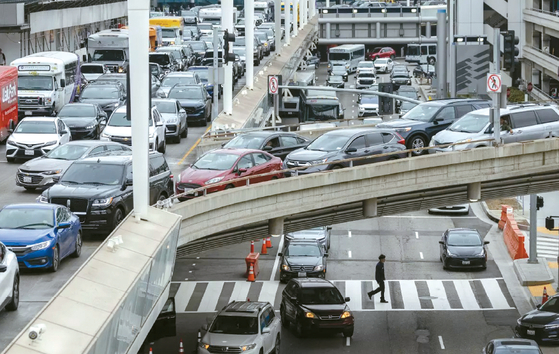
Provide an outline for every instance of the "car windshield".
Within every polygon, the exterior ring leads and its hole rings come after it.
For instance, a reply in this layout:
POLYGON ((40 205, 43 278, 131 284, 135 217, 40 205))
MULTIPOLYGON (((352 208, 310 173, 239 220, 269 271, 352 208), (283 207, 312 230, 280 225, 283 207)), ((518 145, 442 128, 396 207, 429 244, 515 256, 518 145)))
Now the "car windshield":
POLYGON ((458 246, 462 247, 473 246, 480 246, 482 245, 480 236, 476 233, 468 232, 450 232, 448 235, 448 240, 447 242, 448 246, 458 246))
POLYGON ((203 100, 204 98, 202 94, 202 90, 198 87, 188 87, 180 88, 174 87, 169 93, 169 98, 182 99, 194 99, 203 100))
POLYGON ((171 39, 176 38, 176 33, 175 29, 171 28, 162 28, 162 37, 164 38, 171 39))
POLYGON ((155 75, 159 74, 159 70, 160 70, 158 66, 159 65, 150 64, 150 72, 155 75))
POLYGON ((262 42, 267 41, 268 37, 266 33, 264 32, 258 32, 254 34, 256 35, 255 36, 259 38, 262 42))
POLYGON ((93 61, 124 61, 125 56, 123 50, 95 50, 93 56, 93 61))
POLYGON ((438 111, 440 106, 431 105, 427 104, 420 104, 411 110, 405 115, 401 118, 420 121, 429 122, 438 111))
POLYGON ((417 106, 417 104, 407 101, 403 101, 400 107, 401 110, 408 111, 417 106))
POLYGON ((258 334, 258 317, 236 316, 217 316, 213 322, 209 330, 210 333, 218 333, 238 335, 249 335, 258 334))
POLYGON ((208 69, 198 69, 196 70, 189 70, 195 72, 196 72, 198 76, 199 76, 202 81, 208 81, 208 69))
POLYGON ((89 163, 73 163, 64 174, 60 180, 61 183, 74 184, 89 184, 112 185, 121 185, 125 166, 120 164, 106 164, 95 162, 89 163))
POLYGON ((328 151, 336 151, 341 150, 348 140, 348 137, 341 135, 335 135, 325 134, 315 139, 311 144, 306 147, 307 150, 328 151))
POLYGON ((256 136, 248 134, 246 135, 240 135, 236 137, 227 143, 223 148, 237 148, 256 149, 260 149, 263 143, 265 138, 261 136, 256 136))
POLYGON ((552 298, 547 301, 546 303, 541 306, 539 310, 542 311, 552 312, 555 313, 559 313, 559 297, 555 297, 557 298, 552 298))
POLYGON ((195 41, 197 42, 192 41, 194 42, 189 42, 189 43, 193 49, 193 50, 198 51, 205 51, 206 47, 205 46, 205 42, 201 41, 195 41))
POLYGON ((489 122, 489 118, 487 115, 483 115, 471 113, 468 113, 458 120, 451 125, 447 130, 451 131, 469 133, 476 133, 482 131, 486 127, 489 122))
MULTIPOLYGON (((111 116, 107 124, 108 126, 119 127, 131 127, 131 119, 127 116, 126 112, 114 112, 111 116)), ((149 126, 152 126, 152 119, 150 115, 149 122, 149 126)))
POLYGON ((333 66, 332 71, 332 73, 338 73, 339 75, 343 75, 347 74, 347 73, 346 69, 342 66, 333 66))
POLYGON ((96 110, 94 106, 86 105, 78 105, 68 104, 63 106, 58 115, 60 117, 86 117, 90 118, 96 116, 96 110))
POLYGON ((299 300, 302 304, 341 304, 345 303, 344 299, 337 288, 332 287, 324 288, 320 288, 313 287, 309 288, 302 288, 300 293, 299 300))
POLYGON ((171 87, 177 84, 196 84, 196 80, 195 80, 194 76, 188 76, 184 75, 186 76, 176 76, 168 77, 164 78, 161 84, 162 87, 171 87))
POLYGON ((329 55, 329 60, 332 61, 341 61, 350 60, 350 53, 340 53, 330 52, 329 55))
POLYGON ((156 101, 154 102, 157 108, 160 113, 176 113, 177 111, 177 105, 175 101, 156 101))
POLYGON ((329 80, 331 82, 339 83, 343 82, 343 77, 339 75, 332 75, 329 80))
POLYGON ((374 62, 359 62, 358 67, 359 68, 373 68, 374 66, 374 62))
POLYGON ((379 100, 378 96, 374 95, 368 95, 366 96, 362 96, 361 101, 361 103, 370 104, 378 104, 379 100))
POLYGON ((80 158, 88 151, 89 147, 87 146, 71 144, 65 144, 57 147, 49 152, 45 156, 52 159, 69 160, 76 160, 80 158))
POLYGON ((156 63, 163 66, 167 66, 170 64, 169 55, 165 54, 150 54, 149 57, 149 61, 156 63))
POLYGON ((107 85, 89 86, 84 89, 80 98, 85 99, 119 99, 119 90, 114 87, 107 85))
POLYGON ((419 46, 417 45, 408 45, 407 48, 407 55, 410 56, 418 56, 419 54, 419 46))
POLYGON ((0 229, 45 229, 54 227, 54 219, 53 210, 40 208, 5 208, 0 211, 0 229))
POLYGON ((495 348, 494 354, 541 354, 541 351, 536 347, 532 347, 530 348, 522 347, 507 346, 503 348, 495 348))
POLYGON ((101 65, 82 65, 81 68, 81 72, 85 74, 103 74, 104 72, 104 67, 101 65))
POLYGON ((192 165, 192 168, 196 169, 209 170, 227 170, 231 169, 239 157, 240 156, 236 154, 222 153, 207 153, 192 165))
POLYGON ((53 89, 53 78, 46 76, 18 76, 18 90, 31 90, 52 91, 53 89))
POLYGON ((290 257, 320 257, 321 253, 318 244, 303 244, 291 243, 287 248, 284 255, 290 257))
POLYGON ((417 99, 417 92, 415 91, 397 91, 397 95, 410 98, 417 99))
POLYGON ((211 30, 213 29, 213 25, 211 24, 198 24, 198 28, 201 30, 211 30))
POLYGON ((233 47, 233 53, 238 54, 240 56, 246 56, 246 49, 243 47, 233 47))
POLYGON ((27 121, 23 120, 16 128, 15 133, 30 134, 56 134, 57 132, 55 123, 52 121, 27 121))
POLYGON ((386 65, 388 63, 388 59, 380 58, 375 60, 374 64, 382 65, 386 65))

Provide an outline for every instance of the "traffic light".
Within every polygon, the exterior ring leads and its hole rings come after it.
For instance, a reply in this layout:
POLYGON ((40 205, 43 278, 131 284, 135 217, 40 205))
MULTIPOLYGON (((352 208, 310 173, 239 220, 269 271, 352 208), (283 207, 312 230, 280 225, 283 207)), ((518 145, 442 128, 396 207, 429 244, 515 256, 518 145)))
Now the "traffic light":
POLYGON ((550 216, 551 217, 546 217, 545 221, 545 225, 546 229, 550 230, 550 231, 554 230, 555 226, 554 225, 554 218, 550 216))
MULTIPOLYGON (((379 97, 379 114, 387 114, 389 115, 394 114, 393 109, 393 99, 388 97, 380 96, 379 97)), ((393 92, 393 84, 391 83, 379 83, 379 92, 388 93, 392 94, 393 92)))
POLYGON ((514 72, 515 68, 515 61, 517 61, 516 57, 519 55, 519 50, 516 46, 519 42, 519 38, 515 35, 515 31, 510 30, 503 36, 504 40, 503 53, 504 51, 503 65, 504 69, 514 72))
POLYGON ((227 29, 226 29, 223 37, 224 41, 223 49, 224 53, 223 57, 224 63, 225 64, 226 64, 230 61, 234 61, 235 57, 234 53, 230 53, 229 48, 229 42, 235 42, 235 37, 234 33, 229 33, 227 29))
POLYGON ((544 201, 543 197, 539 196, 537 196, 537 200, 536 205, 537 210, 538 210, 544 206, 544 201))

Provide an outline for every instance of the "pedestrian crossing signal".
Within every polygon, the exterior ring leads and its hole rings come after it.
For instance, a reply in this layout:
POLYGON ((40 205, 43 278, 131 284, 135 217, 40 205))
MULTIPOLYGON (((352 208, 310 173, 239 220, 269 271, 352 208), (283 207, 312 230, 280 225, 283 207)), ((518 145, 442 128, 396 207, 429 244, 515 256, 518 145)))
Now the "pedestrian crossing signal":
POLYGON ((544 205, 544 200, 542 196, 537 196, 536 206, 538 211, 541 207, 542 209, 544 205))
POLYGON ((547 230, 553 231, 555 227, 554 224, 554 218, 550 216, 551 217, 546 217, 545 222, 545 226, 547 230))

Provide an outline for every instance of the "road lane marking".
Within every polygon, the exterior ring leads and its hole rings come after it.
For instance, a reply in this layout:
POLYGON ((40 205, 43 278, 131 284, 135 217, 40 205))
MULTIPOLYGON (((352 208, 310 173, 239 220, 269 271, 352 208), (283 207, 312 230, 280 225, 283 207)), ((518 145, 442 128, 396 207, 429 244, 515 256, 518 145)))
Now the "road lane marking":
POLYGON ((418 232, 415 232, 415 236, 417 240, 419 237, 418 232))
POLYGON ((346 346, 348 347, 350 346, 351 338, 352 337, 346 337, 346 346))
POLYGON ((445 350, 445 348, 442 336, 438 336, 439 341, 441 349, 444 350, 445 350))
POLYGON ((421 260, 422 259, 424 259, 423 253, 421 252, 419 252, 421 260))
POLYGON ((496 279, 481 279, 481 282, 486 291, 486 293, 491 303, 493 308, 505 308, 510 307, 506 299, 500 295, 502 291, 496 279))
POLYGON ((352 237, 352 233, 349 229, 348 231, 348 237, 351 238, 352 237))
POLYGON ((462 219, 477 219, 477 217, 473 216, 441 216, 421 215, 389 215, 385 216, 380 217, 382 218, 412 218, 422 219, 420 218, 429 219, 448 219, 452 217, 456 217, 462 219))
POLYGON ((352 258, 352 254, 351 250, 348 250, 348 257, 351 258, 352 258))
POLYGON ((280 253, 283 247, 284 239, 282 236, 278 245, 278 248, 272 271, 272 273, 270 277, 270 281, 274 281, 275 275, 279 266, 280 257, 279 257, 278 253, 280 253))
POLYGON ((185 154, 177 164, 179 167, 189 155, 197 146, 201 141, 202 136, 204 135, 211 129, 212 125, 210 124, 201 137, 199 137, 195 143, 193 145, 185 154))

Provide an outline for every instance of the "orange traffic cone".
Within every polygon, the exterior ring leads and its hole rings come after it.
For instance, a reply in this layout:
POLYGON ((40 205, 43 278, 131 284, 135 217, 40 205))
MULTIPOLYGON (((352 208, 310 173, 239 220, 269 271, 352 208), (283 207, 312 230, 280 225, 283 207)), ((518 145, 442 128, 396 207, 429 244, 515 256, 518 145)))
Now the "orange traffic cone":
POLYGON ((544 285, 543 292, 542 301, 542 305, 546 302, 547 302, 549 298, 548 297, 547 291, 545 286, 544 285))
POLYGON ((251 263, 249 270, 247 281, 253 282, 255 281, 255 277, 253 265, 251 263))
POLYGON ((180 341, 179 348, 179 353, 184 353, 183 344, 182 338, 180 341))
POLYGON ((149 354, 153 354, 152 348, 150 346, 150 349, 149 354))
POLYGON ((266 246, 268 248, 272 248, 273 246, 272 247, 271 237, 267 237, 266 246))
POLYGON ((254 240, 252 240, 251 243, 250 253, 254 253, 254 240))
POLYGON ((266 238, 263 238, 262 243, 261 254, 263 255, 267 255, 266 238))

